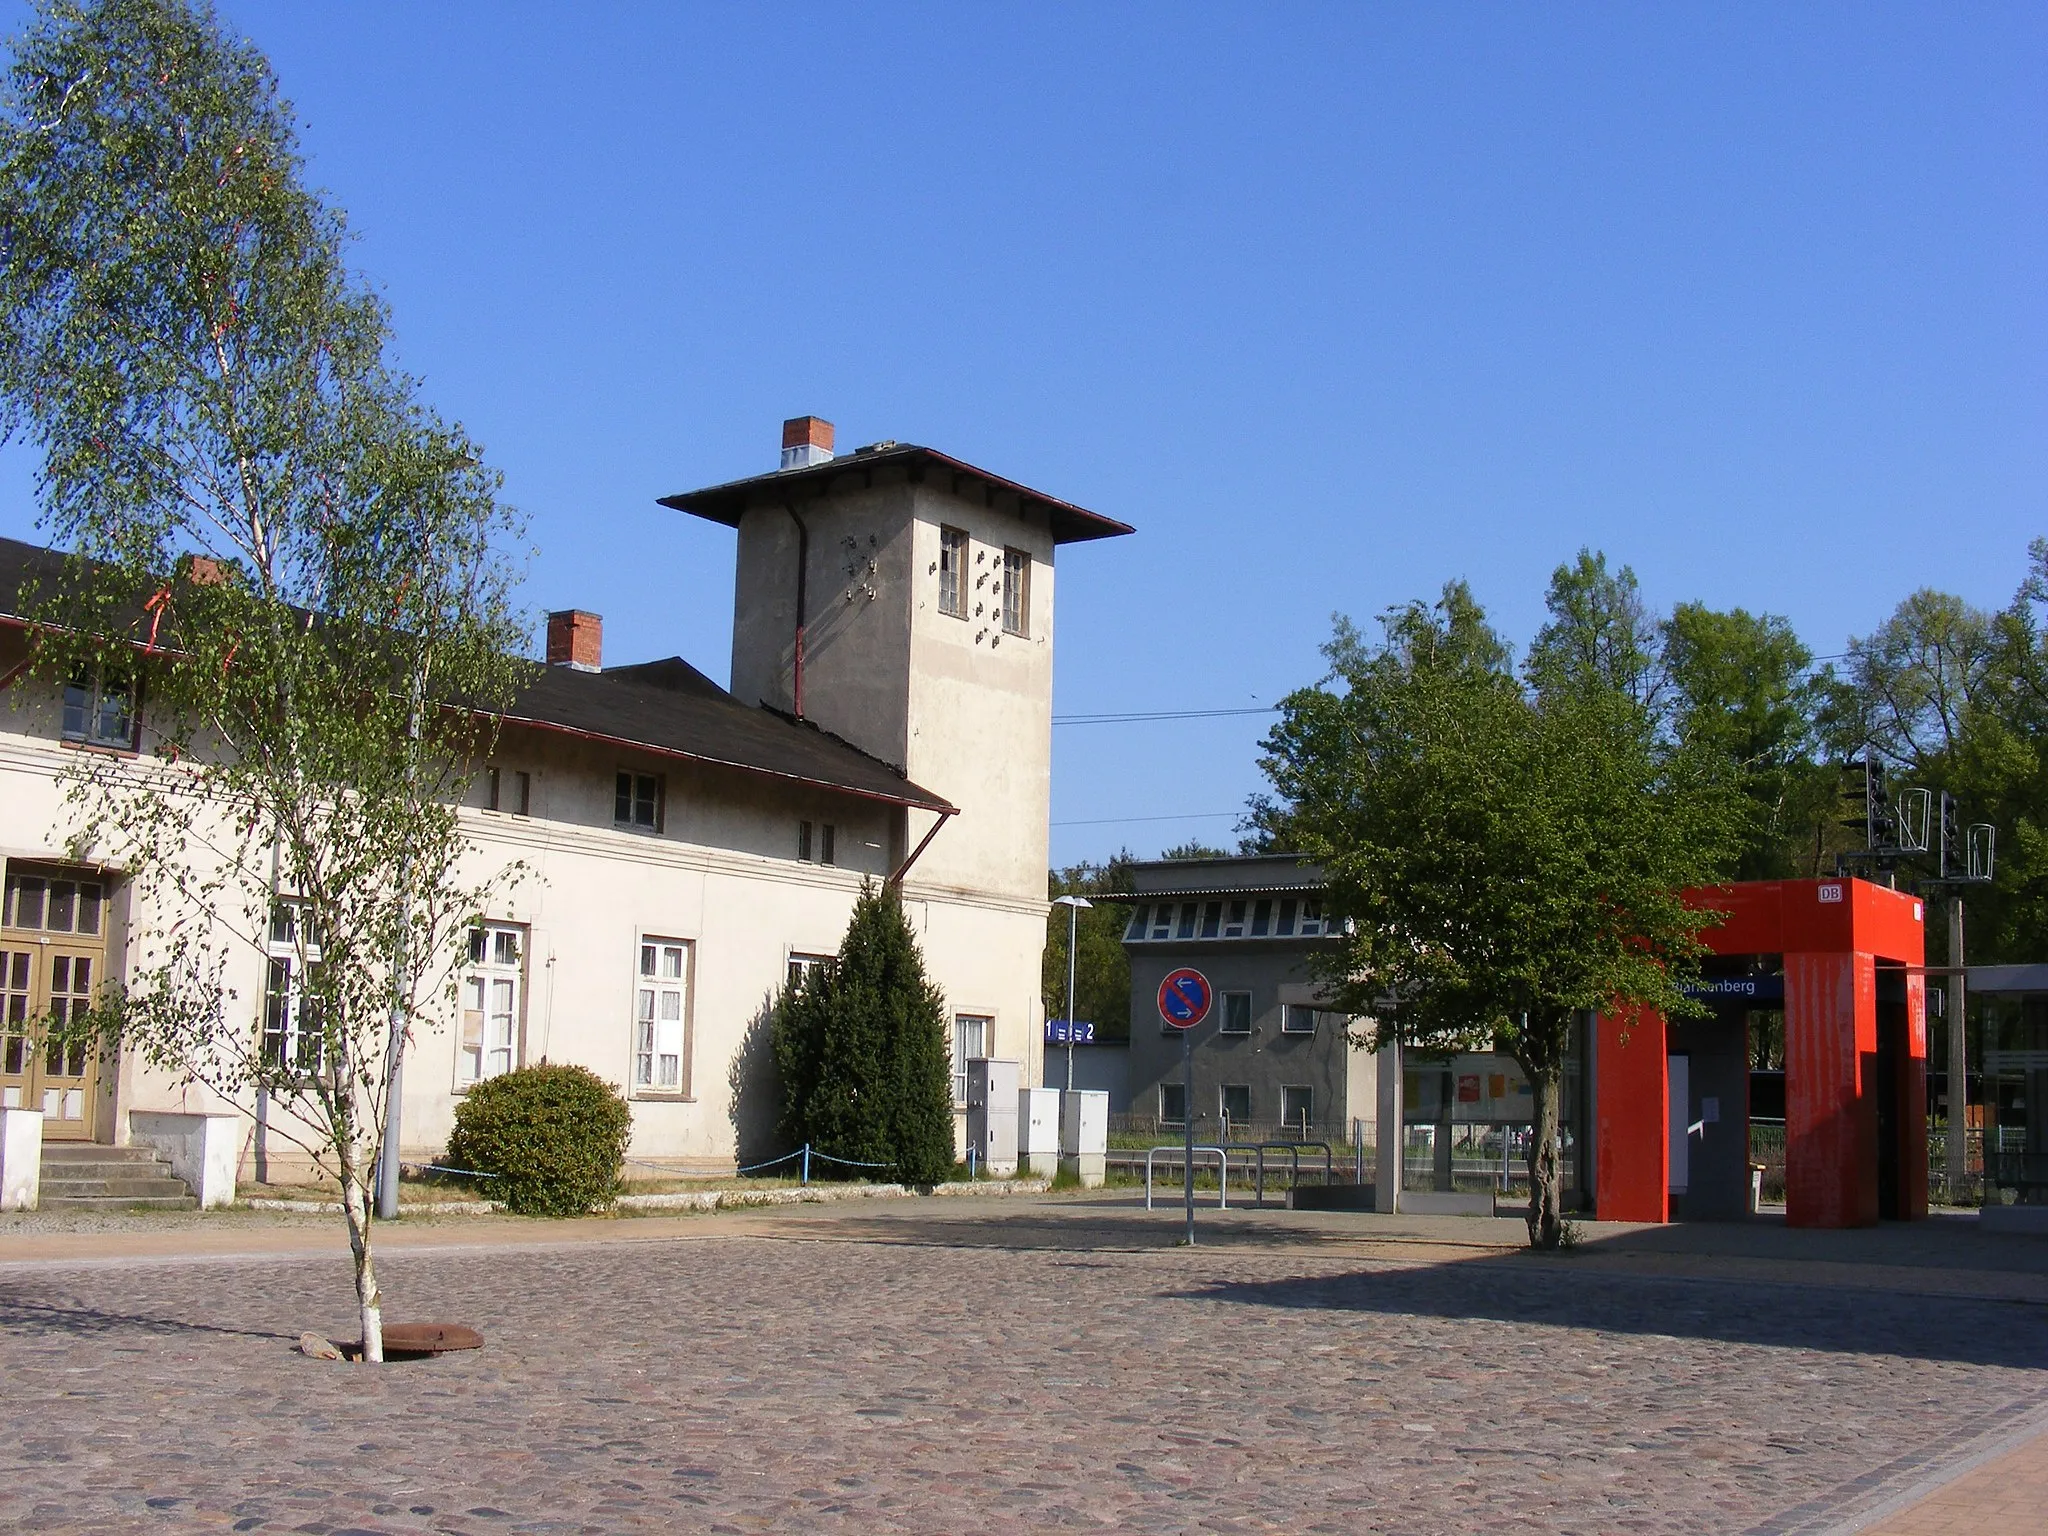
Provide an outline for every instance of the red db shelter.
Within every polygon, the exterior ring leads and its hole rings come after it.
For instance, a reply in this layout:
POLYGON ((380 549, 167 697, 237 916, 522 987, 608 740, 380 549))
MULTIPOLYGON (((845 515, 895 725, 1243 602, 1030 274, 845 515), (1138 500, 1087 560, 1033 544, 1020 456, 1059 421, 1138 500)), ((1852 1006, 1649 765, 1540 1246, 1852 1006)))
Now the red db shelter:
POLYGON ((1846 879, 1748 883, 1687 893, 1690 901, 1728 914, 1724 922, 1701 935, 1714 951, 1702 993, 1712 1017, 1669 1021, 1659 1014, 1603 1014, 1597 1020, 1593 1062, 1595 1206, 1601 1220, 1738 1219, 1749 1211, 1751 1019, 1782 1004, 1787 1221, 1795 1227, 1849 1227, 1927 1216, 1926 1037, 1923 904, 1919 898, 1865 881, 1846 879))

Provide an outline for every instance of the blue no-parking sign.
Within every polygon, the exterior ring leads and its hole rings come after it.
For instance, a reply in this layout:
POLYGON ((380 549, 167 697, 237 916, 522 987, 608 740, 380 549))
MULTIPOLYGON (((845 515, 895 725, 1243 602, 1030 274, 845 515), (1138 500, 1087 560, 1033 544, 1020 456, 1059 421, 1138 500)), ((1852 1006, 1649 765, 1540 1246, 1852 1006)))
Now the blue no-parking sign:
POLYGON ((1214 994, 1208 980, 1200 971, 1183 966, 1168 974, 1160 984, 1157 997, 1159 1013, 1163 1021, 1173 1027, 1185 1030, 1193 1028, 1205 1020, 1212 1006, 1214 994))

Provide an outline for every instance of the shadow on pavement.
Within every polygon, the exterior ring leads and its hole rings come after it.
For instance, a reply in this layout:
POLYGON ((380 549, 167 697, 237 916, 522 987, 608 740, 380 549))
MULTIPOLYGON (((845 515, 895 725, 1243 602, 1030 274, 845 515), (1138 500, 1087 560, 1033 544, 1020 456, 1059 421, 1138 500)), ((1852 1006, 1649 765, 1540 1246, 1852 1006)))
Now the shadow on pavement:
POLYGON ((295 1341, 297 1336, 261 1329, 251 1329, 105 1311, 101 1309, 31 1301, 13 1297, 0 1297, 0 1327, 24 1336, 51 1335, 94 1337, 130 1332, 160 1337, 200 1334, 295 1341))
POLYGON ((1566 1260, 1495 1258, 1321 1277, 1220 1281, 1167 1293, 1178 1299, 1345 1314, 1420 1317, 1717 1341, 1733 1344, 1936 1360, 2036 1370, 2048 1368, 2048 1309, 2034 1303, 1900 1295, 1776 1282, 1589 1273, 1566 1260))

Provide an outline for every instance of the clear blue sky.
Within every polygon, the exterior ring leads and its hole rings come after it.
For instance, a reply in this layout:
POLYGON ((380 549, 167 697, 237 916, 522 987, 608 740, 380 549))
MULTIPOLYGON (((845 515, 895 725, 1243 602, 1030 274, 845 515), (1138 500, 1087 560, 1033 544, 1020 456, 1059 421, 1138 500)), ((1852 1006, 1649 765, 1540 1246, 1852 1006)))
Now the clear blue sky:
MULTIPOLYGON (((2048 515, 2048 8, 2018 6, 716 6, 303 5, 230 0, 223 13, 268 52, 299 112, 313 176, 352 216, 360 264, 391 300, 405 361, 484 443, 533 526, 530 605, 601 610, 610 660, 680 653, 723 679, 729 654, 732 534, 656 508, 655 496, 772 467, 785 415, 826 415, 848 445, 885 437, 928 444, 1137 525, 1136 538, 1066 550, 1060 567, 1056 713, 1248 706, 1315 679, 1334 610, 1361 618, 1462 575, 1518 642, 1537 625, 1547 573, 1584 544, 1634 566, 1656 605, 1693 598, 1787 614, 1818 653, 1837 652, 1919 584, 2002 605, 2048 515)), ((1230 819, 1107 820, 1235 811, 1256 784, 1256 718, 1055 729, 1055 860, 1229 834, 1230 819)), ((0 458, 0 533, 31 533, 29 466, 0 458)))

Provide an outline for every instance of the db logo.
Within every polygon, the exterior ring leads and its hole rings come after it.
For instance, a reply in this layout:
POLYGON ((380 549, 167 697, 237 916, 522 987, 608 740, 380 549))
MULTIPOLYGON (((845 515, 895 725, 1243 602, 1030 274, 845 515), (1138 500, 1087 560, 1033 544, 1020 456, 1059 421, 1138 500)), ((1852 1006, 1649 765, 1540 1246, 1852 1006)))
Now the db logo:
POLYGON ((1817 889, 1818 901, 1823 904, 1838 904, 1843 902, 1844 886, 1840 883, 1821 883, 1817 889))

